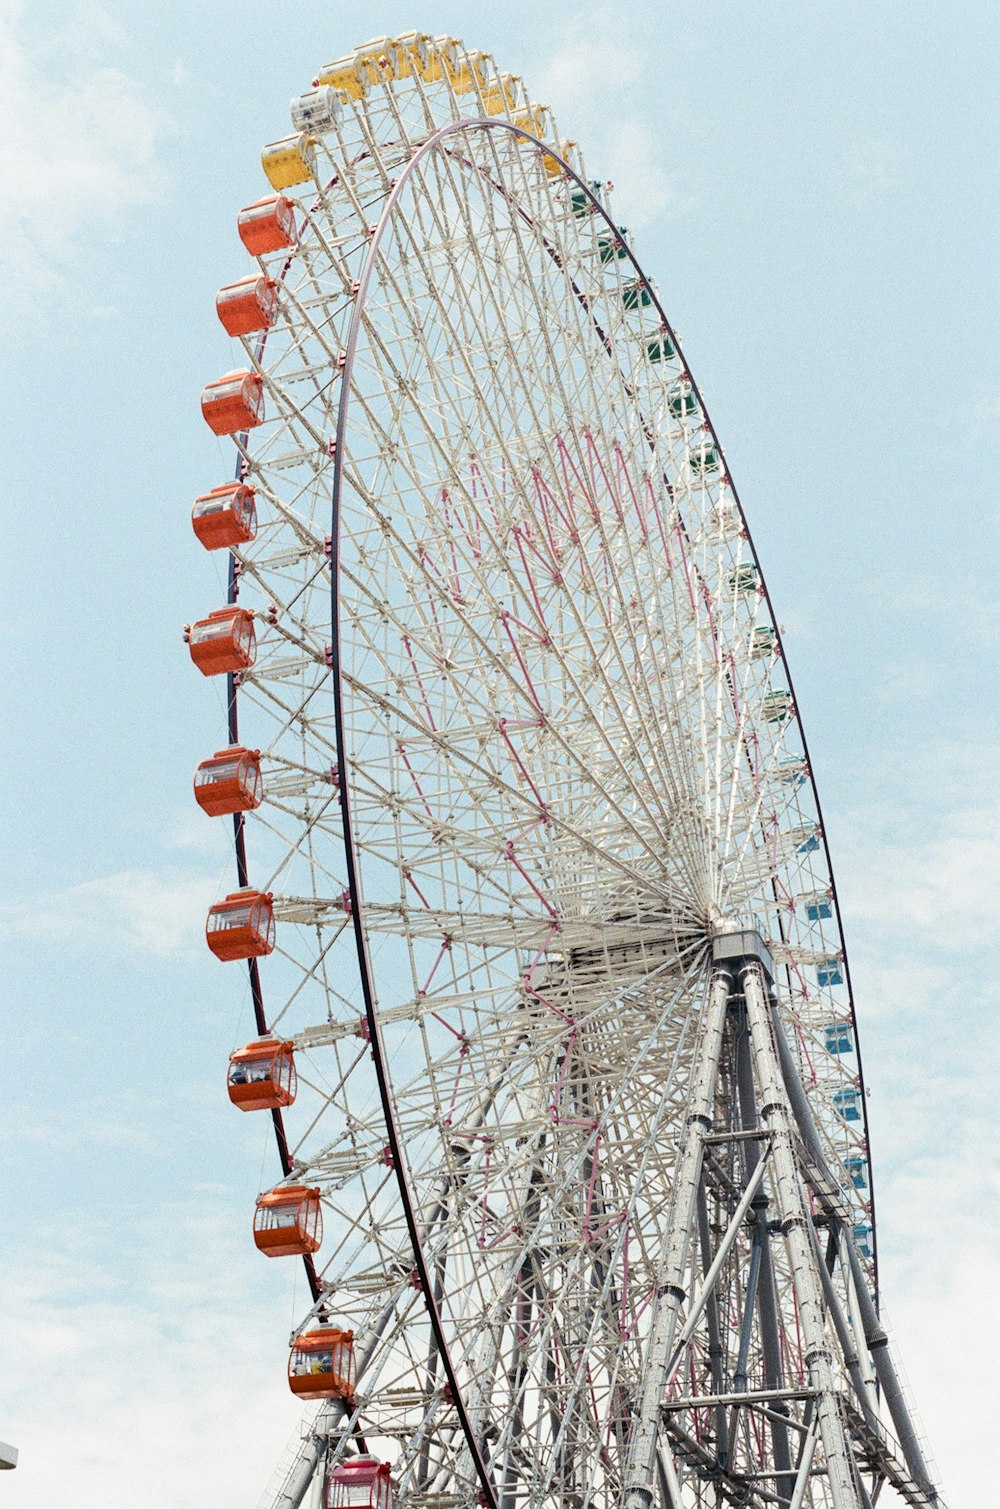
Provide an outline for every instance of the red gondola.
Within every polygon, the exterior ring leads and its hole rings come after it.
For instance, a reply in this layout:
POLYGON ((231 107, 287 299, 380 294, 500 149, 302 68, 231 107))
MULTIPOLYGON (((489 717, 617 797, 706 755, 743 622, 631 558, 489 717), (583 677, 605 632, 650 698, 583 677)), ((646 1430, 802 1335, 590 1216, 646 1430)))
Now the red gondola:
POLYGON ((257 426, 263 422, 264 412, 263 380, 258 372, 246 369, 229 372, 205 386, 201 396, 202 415, 214 433, 221 436, 237 433, 257 426))
POLYGON ((257 1249, 269 1257, 306 1255, 316 1251, 322 1242, 322 1217, 319 1189, 300 1185, 286 1185, 262 1194, 257 1201, 253 1226, 254 1241, 257 1249))
POLYGON ((392 1509, 393 1495, 389 1464, 367 1454, 346 1459, 331 1470, 326 1501, 327 1509, 392 1509))
POLYGON ((264 1037, 251 1042, 231 1055, 227 1075, 227 1087, 230 1101, 244 1111, 284 1108, 295 1101, 297 1086, 293 1045, 287 1041, 264 1037))
POLYGON ((206 619, 197 621, 188 631, 189 650, 194 663, 205 676, 245 670, 254 664, 256 656, 256 644, 252 611, 229 605, 212 612, 206 619))
POLYGON ((293 1342, 289 1357, 288 1380, 292 1392, 305 1399, 352 1398, 355 1386, 355 1364, 352 1331, 324 1328, 303 1333, 293 1342))
POLYGON ((251 255, 258 257, 293 245, 295 241, 295 217, 293 201, 281 193, 264 198, 242 209, 238 218, 238 232, 245 247, 251 255))
POLYGON ((211 951, 220 959, 225 961, 265 956, 273 950, 275 942, 275 927, 271 894, 247 888, 231 894, 210 909, 206 924, 206 940, 211 951))
POLYGON ((211 492, 196 499, 192 511, 192 526, 197 537, 206 549, 235 548, 255 539, 257 525, 255 491, 251 485, 231 483, 214 488, 211 492))
POLYGON ((246 335, 267 329, 273 324, 277 313, 278 285, 273 279, 256 272, 220 289, 216 299, 216 309, 219 319, 230 336, 246 335))
POLYGON ((199 806, 210 816, 229 815, 258 808, 263 798, 263 784, 260 768, 260 752, 236 745, 218 752, 198 765, 194 778, 194 795, 199 806))

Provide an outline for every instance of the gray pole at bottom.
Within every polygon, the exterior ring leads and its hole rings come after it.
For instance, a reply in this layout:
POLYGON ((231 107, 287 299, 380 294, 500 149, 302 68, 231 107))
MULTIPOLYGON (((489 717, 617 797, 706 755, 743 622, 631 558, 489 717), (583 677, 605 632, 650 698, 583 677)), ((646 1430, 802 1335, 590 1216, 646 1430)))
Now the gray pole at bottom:
MULTIPOLYGON (((697 1224, 697 1198, 704 1153, 704 1136, 712 1127, 717 1075, 732 979, 730 971, 716 967, 710 979, 707 1002, 696 1045, 692 1081, 663 1250, 658 1289, 645 1352, 641 1393, 632 1425, 622 1501, 624 1509, 650 1509, 655 1501, 661 1405, 667 1389, 669 1364, 681 1308, 688 1295, 685 1286, 689 1249, 697 1224)), ((670 1497, 678 1492, 675 1474, 670 1497)))

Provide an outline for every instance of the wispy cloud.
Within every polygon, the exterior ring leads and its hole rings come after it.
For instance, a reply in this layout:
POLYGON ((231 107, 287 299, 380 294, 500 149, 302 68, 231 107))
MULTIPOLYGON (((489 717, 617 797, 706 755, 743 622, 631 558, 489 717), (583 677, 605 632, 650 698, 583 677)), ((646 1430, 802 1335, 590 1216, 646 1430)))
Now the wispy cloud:
POLYGON ((923 830, 899 836, 865 827, 844 857, 851 882, 845 899, 848 916, 897 939, 902 928, 917 941, 925 931, 932 932, 936 951, 973 948, 1000 931, 994 890, 988 879, 1000 872, 1000 799, 984 796, 962 807, 950 808, 944 816, 928 811, 923 830))
POLYGON ((893 1181, 882 1201, 882 1226, 891 1239, 883 1242, 883 1289, 889 1308, 882 1311, 896 1342, 905 1377, 911 1384, 918 1414, 925 1425, 947 1504, 989 1503, 995 1490, 994 1474, 981 1445, 995 1391, 995 1356, 1000 1343, 1000 1309, 991 1301, 1000 1285, 1000 1170, 991 1152, 992 1124, 983 1121, 980 1141, 957 1155, 920 1159, 893 1181))
POLYGON ((302 1413, 284 1379, 288 1327, 282 1299, 289 1292, 276 1273, 266 1271, 228 1211, 215 1216, 202 1200, 139 1213, 129 1230, 116 1229, 97 1209, 85 1229, 71 1232, 35 1219, 34 1252, 22 1262, 7 1263, 0 1307, 0 1367, 16 1384, 5 1404, 4 1435, 21 1449, 20 1465, 5 1488, 13 1509, 26 1509, 56 1499, 69 1481, 79 1509, 101 1509, 140 1498, 146 1509, 171 1509, 191 1498, 191 1472, 197 1475, 196 1503, 218 1509, 245 1509, 255 1501, 302 1413))
POLYGON ((960 427, 967 441, 979 444, 985 441, 994 442, 1000 435, 1000 390, 995 386, 983 385, 969 398, 960 404, 956 404, 948 418, 960 427))
POLYGON ((161 840, 166 849, 194 854, 213 860, 221 866, 232 857, 232 838, 230 825, 212 821, 190 801, 184 808, 178 806, 165 812, 161 830, 161 840))
POLYGON ((639 110, 630 113, 627 104, 629 88, 639 88, 648 70, 640 47, 601 34, 573 38, 533 68, 530 76, 538 99, 553 106, 561 133, 572 138, 602 140, 600 160, 588 162, 588 171, 614 183, 615 204, 634 229, 643 226, 674 201, 675 193, 662 142, 639 110))
POLYGON ((988 783, 995 752, 970 743, 917 738, 901 748, 885 748, 881 764, 858 772, 852 786, 866 797, 838 819, 837 860, 870 1089, 874 1170, 887 1318, 936 1456, 947 1503, 988 1502, 993 1489, 981 1443, 994 1390, 990 1362, 1000 1341, 1000 1320, 990 1299, 1000 1285, 1000 1180, 992 1086, 980 1065, 1000 1061, 999 993, 992 964, 1000 939, 994 880, 1000 861, 1000 806, 988 783))
POLYGON ((162 870, 128 869, 0 906, 0 920, 7 938, 47 941, 58 935, 63 951, 116 953, 125 950, 161 958, 202 948, 201 935, 208 906, 218 893, 218 876, 170 868, 162 870))
POLYGON ((989 750, 940 743, 886 753, 886 767, 859 774, 856 785, 866 790, 866 800, 838 820, 837 866, 864 1045, 867 1050, 876 1128, 894 1156, 908 1147, 913 1157, 943 1142, 973 1149, 980 1132, 967 1122, 982 1113, 982 1080, 974 1071, 989 1053, 1000 1051, 996 1009, 1000 998, 994 972, 982 967, 1000 945, 1000 922, 991 881, 1000 866, 1000 802, 982 778, 993 760, 989 750), (881 1101, 886 1090, 894 1107, 882 1126, 881 1101))
POLYGON ((158 192, 155 160, 157 145, 170 124, 163 112, 149 102, 137 81, 105 60, 123 40, 99 9, 81 14, 58 48, 39 42, 37 20, 32 23, 33 41, 27 41, 26 8, 15 0, 2 0, 0 7, 0 135, 5 147, 5 190, 0 203, 0 278, 16 286, 20 300, 42 292, 51 296, 65 286, 72 255, 85 240, 105 237, 125 211, 153 200, 158 192))

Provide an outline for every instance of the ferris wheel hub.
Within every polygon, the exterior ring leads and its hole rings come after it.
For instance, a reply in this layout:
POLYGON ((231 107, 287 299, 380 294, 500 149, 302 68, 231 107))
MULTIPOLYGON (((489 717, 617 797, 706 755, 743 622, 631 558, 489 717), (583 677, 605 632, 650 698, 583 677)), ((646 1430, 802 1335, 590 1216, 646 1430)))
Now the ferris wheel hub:
POLYGON ((775 970, 773 958, 770 949, 758 930, 754 927, 743 927, 732 919, 725 919, 723 928, 716 931, 712 947, 713 964, 739 968, 755 961, 761 966, 769 985, 773 983, 775 970))

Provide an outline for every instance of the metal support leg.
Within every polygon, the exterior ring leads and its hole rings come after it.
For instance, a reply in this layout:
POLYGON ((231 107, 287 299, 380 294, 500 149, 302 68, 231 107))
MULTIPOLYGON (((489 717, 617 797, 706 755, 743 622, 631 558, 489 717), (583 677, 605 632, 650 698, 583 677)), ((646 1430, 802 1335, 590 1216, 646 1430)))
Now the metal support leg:
POLYGON ((741 972, 762 1125, 770 1132, 775 1183, 782 1230, 788 1250, 806 1362, 812 1386, 817 1390, 817 1422, 825 1459, 832 1509, 858 1509, 859 1500, 855 1487, 852 1455, 836 1397, 832 1354, 828 1345, 821 1284, 816 1268, 809 1215, 796 1163, 792 1137, 794 1122, 776 1048, 763 973, 758 962, 747 964, 741 972))
MULTIPOLYGON (((778 1391, 784 1386, 780 1333, 771 1248, 771 1237, 768 1225, 766 1192, 762 1190, 762 1206, 755 1206, 759 1223, 754 1237, 760 1241, 759 1259, 760 1271, 756 1292, 766 1388, 778 1391)), ((759 1124, 750 1045, 745 1009, 740 1015, 740 1036, 737 1047, 737 1085, 741 1124, 744 1130, 755 1130, 759 1124)), ((786 1497, 792 1493, 791 1451, 787 1427, 780 1420, 772 1418, 769 1423, 775 1469, 783 1474, 776 1483, 777 1492, 786 1497)), ((746 1178, 750 1182, 761 1157, 760 1146, 751 1140, 744 1147, 746 1178)), ((783 1406, 774 1412, 783 1412, 783 1406)))
POLYGON ((805 1439, 792 1494, 789 1509, 802 1509, 807 1488, 818 1434, 818 1422, 815 1418, 805 1439))
MULTIPOLYGON (((752 1246, 744 1302, 744 1310, 741 1327, 736 1367, 733 1377, 733 1394, 746 1393, 748 1382, 748 1360, 754 1316, 757 1306, 757 1299, 763 1244, 763 1233, 759 1224, 755 1228, 752 1246)), ((720 1460, 723 1466, 729 1466, 728 1444, 730 1440, 736 1443, 737 1437, 740 1405, 734 1405, 731 1409, 726 1437, 727 1449, 725 1456, 720 1449, 720 1460)), ((771 1382, 765 1381, 765 1387, 772 1388, 771 1382)), ((762 1218, 759 1210, 757 1216, 758 1223, 762 1218)), ((765 1211, 767 1202, 765 1198, 763 1204, 765 1211)))
POLYGON ((657 1450, 657 1467, 662 1499, 667 1509, 683 1509, 682 1491, 673 1458, 668 1448, 661 1444, 657 1450))
POLYGON ((868 1285, 868 1280, 852 1236, 844 1231, 844 1239, 866 1341, 873 1360, 877 1378, 908 1468, 913 1478, 933 1500, 937 1500, 937 1493, 932 1483, 888 1345, 888 1337, 879 1319, 868 1285))
POLYGON ((661 1404, 667 1384, 668 1368, 681 1309, 685 1299, 689 1242, 696 1225, 697 1195, 701 1177, 704 1149, 703 1137, 712 1125, 717 1075, 732 979, 729 971, 718 968, 712 972, 698 1043, 682 1148, 679 1157, 665 1241, 659 1291, 654 1306, 644 1362, 643 1379, 631 1435, 623 1496, 624 1509, 652 1509, 656 1490, 656 1464, 661 1404))
POLYGON ((865 1419, 872 1428, 876 1428, 877 1421, 863 1376, 850 1325, 831 1277, 828 1267, 821 1254, 818 1238, 813 1230, 814 1251, 826 1302, 842 1351, 845 1364, 865 1419))

